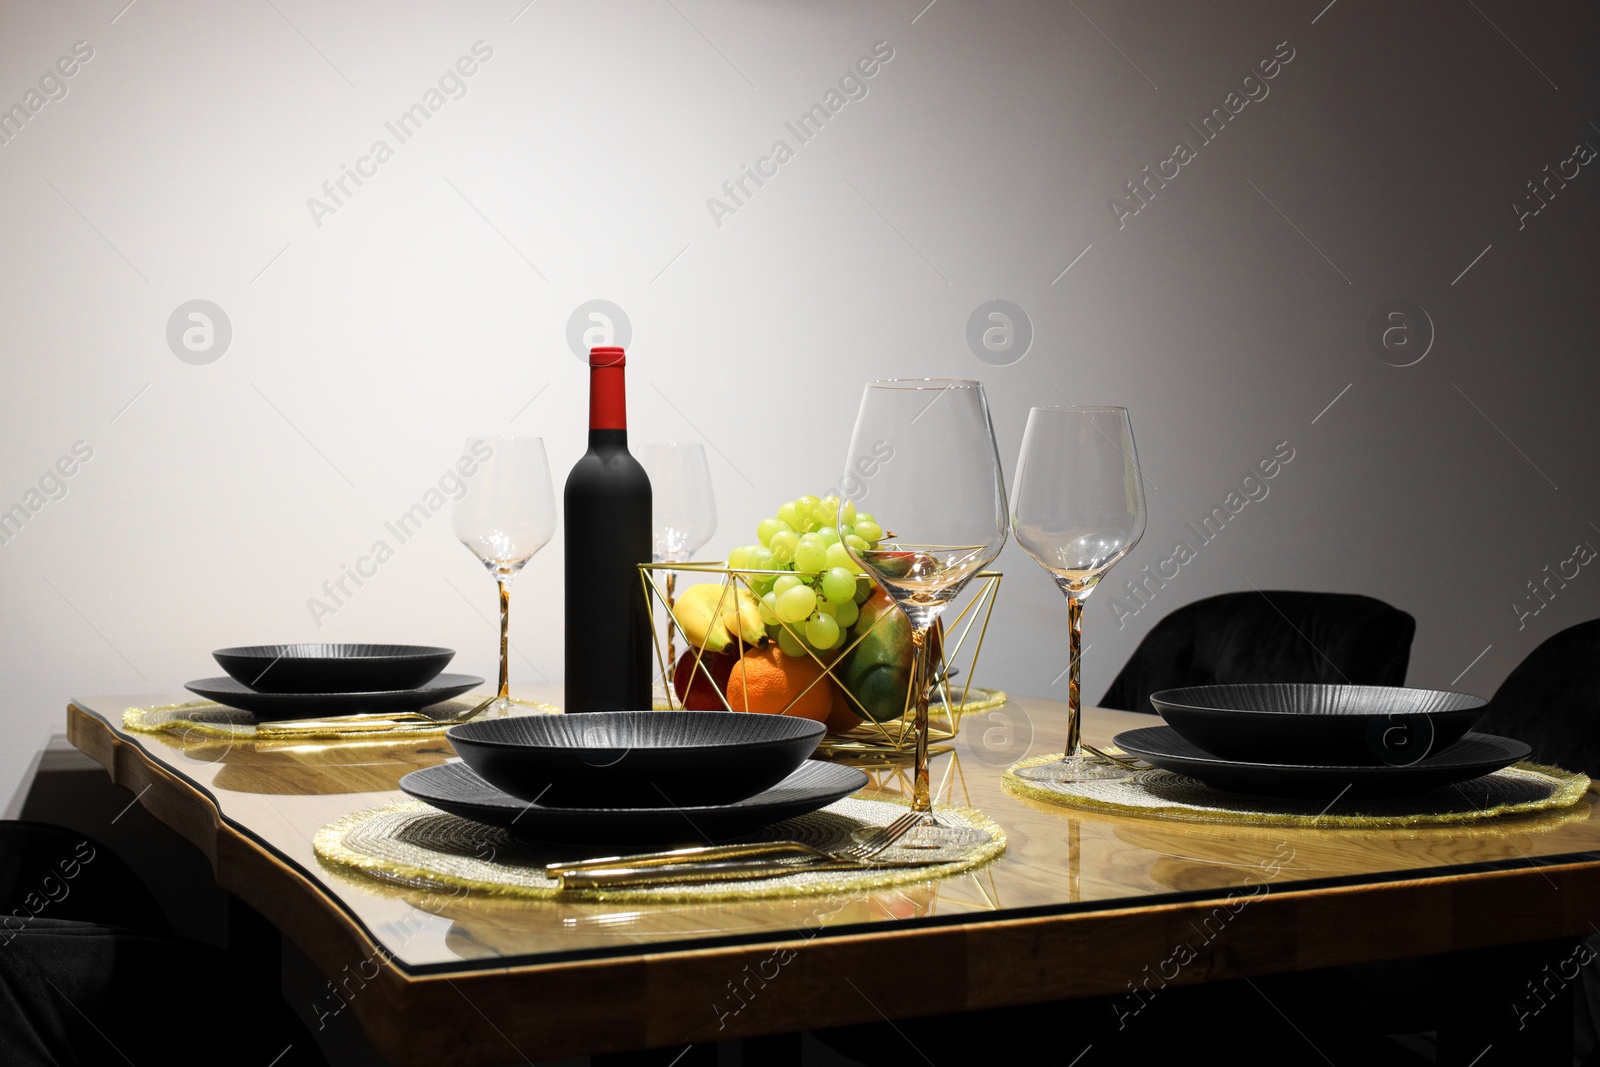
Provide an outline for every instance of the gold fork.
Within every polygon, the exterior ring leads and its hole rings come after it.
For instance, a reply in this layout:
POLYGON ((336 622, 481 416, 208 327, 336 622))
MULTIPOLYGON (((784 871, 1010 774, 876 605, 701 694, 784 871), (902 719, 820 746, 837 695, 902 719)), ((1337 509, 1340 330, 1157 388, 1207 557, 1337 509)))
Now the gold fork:
POLYGON ((637 871, 673 867, 686 864, 703 864, 792 855, 811 862, 859 864, 888 849, 922 820, 922 813, 909 811, 887 825, 867 832, 857 844, 839 850, 825 851, 799 841, 778 841, 716 846, 704 846, 636 855, 551 863, 546 866, 547 875, 568 884, 565 876, 615 870, 637 871))

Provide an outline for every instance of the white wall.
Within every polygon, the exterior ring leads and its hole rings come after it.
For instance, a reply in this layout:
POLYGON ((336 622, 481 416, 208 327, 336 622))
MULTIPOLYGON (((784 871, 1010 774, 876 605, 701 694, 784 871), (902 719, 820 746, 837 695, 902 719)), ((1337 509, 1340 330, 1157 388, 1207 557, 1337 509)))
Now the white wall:
MULTIPOLYGON (((1594 7, 1490 2, 1399 10, 1373 0, 1201 5, 728 2, 365 4, 96 2, 0 5, 0 104, 16 103, 79 40, 92 57, 0 152, 0 508, 12 505, 80 439, 94 455, 0 552, 0 647, 8 744, 0 748, 0 792, 10 790, 74 693, 168 691, 215 670, 207 651, 229 643, 302 639, 418 641, 457 646, 460 669, 493 671, 492 587, 439 515, 320 629, 306 602, 428 489, 472 431, 542 434, 562 475, 583 447, 585 373, 563 340, 569 314, 593 297, 616 301, 633 321, 630 401, 635 440, 702 439, 712 451, 722 523, 711 549, 725 553, 783 500, 833 481, 863 379, 890 375, 979 376, 987 382, 1009 470, 1029 404, 1068 399, 1128 405, 1151 482, 1149 533, 1124 571, 1170 556, 1172 542, 1282 440, 1296 457, 1215 543, 1119 631, 1106 588, 1089 604, 1085 693, 1095 699, 1156 617, 1192 599, 1250 585, 1369 592, 1418 617, 1411 681, 1488 693, 1540 639, 1596 613, 1600 580, 1586 569, 1521 630, 1513 607, 1531 580, 1597 533, 1594 332, 1598 167, 1590 164, 1520 229, 1512 204, 1582 139, 1600 148, 1594 7), (1295 57, 1151 202, 1119 229, 1109 200, 1214 107, 1285 40, 1295 57), (1369 316, 1393 297, 1421 303, 1437 329, 1428 357, 1410 368, 1385 365, 1364 338, 1369 316), (979 362, 964 340, 969 313, 995 297, 1024 307, 1037 334, 1025 359, 1002 368, 979 362), (164 338, 173 309, 197 297, 223 307, 234 331, 227 353, 207 366, 180 362, 164 338), (882 40, 894 55, 813 141, 801 146, 784 128, 882 40), (407 144, 384 129, 480 40, 494 52, 407 144), (782 137, 796 154, 719 227, 706 200, 782 137), (306 202, 382 137, 395 154, 319 227, 306 202)), ((1064 607, 1032 561, 1008 546, 1005 585, 981 676, 1016 692, 1048 695, 1064 662, 1064 607)), ((561 664, 559 537, 516 584, 514 671, 556 678, 561 664)))

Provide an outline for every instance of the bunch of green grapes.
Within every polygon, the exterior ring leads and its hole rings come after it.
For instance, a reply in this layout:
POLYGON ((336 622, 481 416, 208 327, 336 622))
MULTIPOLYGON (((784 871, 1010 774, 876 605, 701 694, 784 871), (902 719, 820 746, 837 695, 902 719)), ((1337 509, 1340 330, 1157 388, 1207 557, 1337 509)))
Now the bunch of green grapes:
POLYGON ((837 496, 818 497, 807 495, 781 505, 775 517, 762 520, 757 529, 759 544, 737 547, 729 554, 728 565, 731 570, 788 572, 749 575, 749 585, 759 598, 762 621, 785 654, 796 657, 807 655, 807 649, 820 654, 843 646, 859 614, 859 607, 872 592, 872 580, 860 574, 845 545, 860 553, 876 547, 884 532, 871 513, 857 513, 852 501, 841 504, 837 496))

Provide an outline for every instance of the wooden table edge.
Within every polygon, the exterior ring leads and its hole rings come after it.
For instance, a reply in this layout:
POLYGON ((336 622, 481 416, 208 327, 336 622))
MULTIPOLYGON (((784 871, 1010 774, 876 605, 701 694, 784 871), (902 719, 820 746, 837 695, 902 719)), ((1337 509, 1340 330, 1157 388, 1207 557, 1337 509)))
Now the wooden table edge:
POLYGON ((1600 862, 1587 861, 1304 889, 1221 894, 1198 899, 900 929, 776 938, 754 944, 678 949, 443 973, 409 973, 394 963, 360 923, 304 873, 225 820, 211 797, 158 764, 98 716, 69 703, 67 736, 155 815, 207 855, 218 885, 260 912, 336 983, 373 1041, 397 1063, 499 1063, 509 1056, 561 1057, 734 1038, 1080 997, 1125 994, 1156 988, 1588 934, 1600 918, 1600 862), (872 1000, 844 980, 880 971, 890 946, 894 974, 948 974, 960 982, 872 984, 872 1000), (406 1019, 443 1020, 462 998, 495 1026, 414 1030, 406 1019), (1510 915, 1489 902, 1523 890, 1540 904, 1510 915), (782 977, 783 996, 758 995, 782 977), (1182 944, 1193 956, 1178 967, 1174 950, 1182 944))

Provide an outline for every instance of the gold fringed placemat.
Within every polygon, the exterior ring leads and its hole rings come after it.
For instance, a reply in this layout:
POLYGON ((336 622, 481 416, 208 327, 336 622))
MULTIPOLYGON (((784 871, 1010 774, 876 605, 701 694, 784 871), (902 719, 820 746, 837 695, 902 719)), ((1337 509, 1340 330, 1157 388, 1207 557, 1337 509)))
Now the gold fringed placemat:
MULTIPOLYGON (((953 710, 958 716, 980 711, 991 710, 1005 704, 1008 698, 1004 691, 996 689, 987 689, 974 685, 968 692, 968 699, 956 702, 953 710)), ((930 707, 941 705, 943 701, 939 699, 930 700, 930 707)), ((952 695, 962 687, 951 683, 950 687, 952 695)))
POLYGON ((1524 762, 1472 781, 1407 798, 1355 800, 1327 807, 1322 801, 1252 797, 1213 789, 1200 780, 1160 769, 1140 771, 1125 778, 1083 782, 1043 783, 1017 778, 1014 771, 1063 759, 1061 752, 1024 759, 1006 771, 1002 779, 1009 790, 1035 800, 1092 811, 1187 821, 1246 825, 1361 829, 1461 824, 1576 805, 1586 793, 1591 782, 1585 775, 1524 762))
MULTIPOLYGON (((336 740, 375 740, 397 737, 438 735, 453 724, 454 718, 481 702, 481 697, 468 696, 443 702, 419 709, 420 713, 438 721, 409 723, 386 728, 381 731, 344 729, 330 723, 326 729, 310 730, 296 729, 280 731, 260 728, 260 718, 254 713, 203 700, 151 707, 129 707, 123 713, 123 729, 135 732, 160 733, 173 732, 191 736, 214 737, 245 741, 261 741, 287 739, 299 741, 336 740)), ((517 707, 511 713, 492 707, 476 718, 510 717, 515 714, 559 714, 561 710, 553 705, 510 698, 517 707)))
MULTIPOLYGON (((716 902, 862 891, 936 879, 971 870, 1000 856, 1007 846, 1004 832, 981 811, 962 808, 942 808, 938 814, 950 823, 989 832, 990 841, 945 863, 930 866, 814 872, 732 882, 592 890, 562 890, 543 872, 546 863, 572 859, 584 850, 573 846, 521 843, 504 830, 440 811, 420 801, 410 800, 390 806, 358 812, 323 827, 313 839, 317 857, 334 866, 355 870, 377 880, 412 889, 466 889, 501 898, 550 899, 652 903, 716 902)), ((850 846, 852 832, 863 826, 884 825, 905 812, 904 804, 850 796, 821 810, 771 825, 751 840, 799 840, 825 851, 850 846)))

